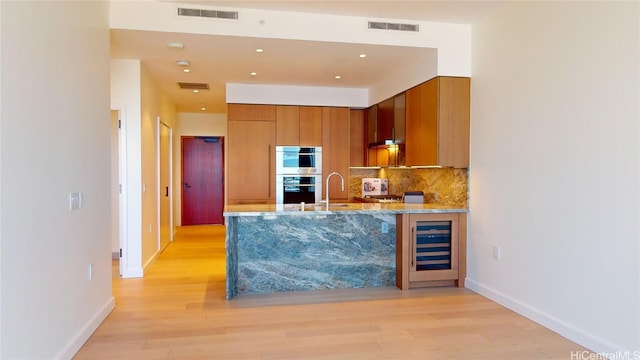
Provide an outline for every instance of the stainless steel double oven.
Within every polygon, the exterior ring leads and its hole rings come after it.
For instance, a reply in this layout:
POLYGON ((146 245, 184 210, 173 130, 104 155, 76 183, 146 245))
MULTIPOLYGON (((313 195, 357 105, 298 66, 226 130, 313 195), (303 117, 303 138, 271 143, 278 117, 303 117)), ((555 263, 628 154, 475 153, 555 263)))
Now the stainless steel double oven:
POLYGON ((303 202, 308 203, 319 203, 322 195, 322 147, 276 146, 276 203, 280 204, 299 203, 303 202))

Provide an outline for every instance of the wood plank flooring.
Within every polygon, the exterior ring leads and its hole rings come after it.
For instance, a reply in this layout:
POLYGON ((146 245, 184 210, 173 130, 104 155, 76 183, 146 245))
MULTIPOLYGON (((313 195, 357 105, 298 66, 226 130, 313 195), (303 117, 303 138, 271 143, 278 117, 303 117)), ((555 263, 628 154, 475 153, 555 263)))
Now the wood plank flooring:
POLYGON ((142 279, 120 279, 114 263, 113 293, 116 298, 116 308, 73 359, 436 359, 571 359, 572 352, 586 349, 466 289, 438 288, 403 291, 394 288, 316 291, 262 295, 244 295, 230 301, 225 300, 225 277, 224 226, 193 226, 179 228, 174 241, 158 258, 142 279))

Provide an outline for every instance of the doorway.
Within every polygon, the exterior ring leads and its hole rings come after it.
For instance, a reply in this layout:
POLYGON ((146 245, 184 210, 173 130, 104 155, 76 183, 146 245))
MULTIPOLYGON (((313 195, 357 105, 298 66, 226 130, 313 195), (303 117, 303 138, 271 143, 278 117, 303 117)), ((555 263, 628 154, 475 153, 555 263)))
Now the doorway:
POLYGON ((223 214, 224 200, 224 146, 222 137, 182 137, 182 212, 181 225, 224 224, 223 214))

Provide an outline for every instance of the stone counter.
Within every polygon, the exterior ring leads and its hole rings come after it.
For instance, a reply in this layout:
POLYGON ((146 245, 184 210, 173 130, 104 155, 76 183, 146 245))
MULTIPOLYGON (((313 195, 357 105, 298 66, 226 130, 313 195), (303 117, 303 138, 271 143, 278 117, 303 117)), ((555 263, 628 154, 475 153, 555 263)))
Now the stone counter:
POLYGON ((306 205, 302 211, 300 205, 231 205, 226 207, 224 214, 226 218, 227 286, 226 295, 228 300, 239 294, 325 289, 395 286, 396 246, 396 215, 406 213, 424 213, 467 212, 462 208, 440 207, 436 205, 348 203, 341 206, 330 206, 328 212, 325 206, 306 205))

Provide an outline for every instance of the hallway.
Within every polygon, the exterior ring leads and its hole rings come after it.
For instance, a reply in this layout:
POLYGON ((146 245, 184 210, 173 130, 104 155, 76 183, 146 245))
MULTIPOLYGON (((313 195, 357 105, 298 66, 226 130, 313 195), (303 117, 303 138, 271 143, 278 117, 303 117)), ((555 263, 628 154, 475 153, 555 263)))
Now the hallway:
POLYGON ((225 301, 224 226, 193 226, 179 228, 174 240, 150 267, 143 279, 121 279, 116 275, 113 280, 113 292, 116 299, 116 308, 73 359, 382 359, 571 359, 572 352, 586 350, 578 345, 466 289, 442 288, 401 291, 394 288, 314 291, 301 293, 241 296, 231 301, 225 301))

